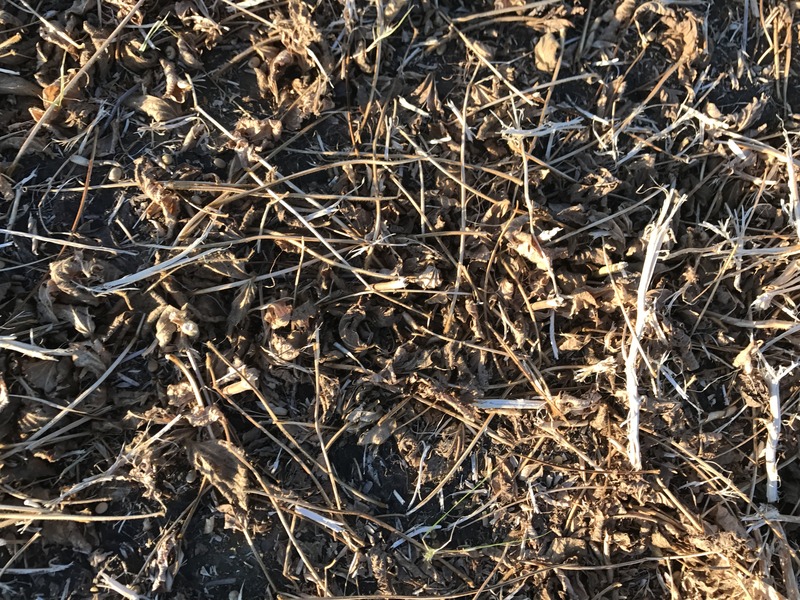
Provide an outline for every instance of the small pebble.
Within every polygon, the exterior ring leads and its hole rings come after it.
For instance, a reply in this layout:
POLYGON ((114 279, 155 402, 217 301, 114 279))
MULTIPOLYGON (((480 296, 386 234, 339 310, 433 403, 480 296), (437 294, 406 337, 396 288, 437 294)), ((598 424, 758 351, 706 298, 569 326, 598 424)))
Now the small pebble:
POLYGON ((215 520, 213 516, 206 518, 204 524, 204 534, 209 535, 214 532, 215 520))
POLYGON ((258 56, 254 56, 249 59, 247 63, 249 67, 254 69, 260 66, 261 62, 260 58, 258 56))
POLYGON ((168 60, 173 60, 177 57, 177 52, 175 47, 170 45, 171 46, 167 46, 164 50, 164 54, 168 60))
POLYGON ((172 155, 170 154, 166 154, 166 153, 161 156, 161 161, 163 164, 168 166, 173 164, 174 160, 172 155))
POLYGON ((114 166, 109 172, 108 176, 108 180, 115 183, 123 179, 124 175, 123 170, 119 167, 114 166))
POLYGON ((227 166, 227 162, 223 159, 219 157, 215 157, 213 161, 214 165, 218 168, 224 168, 227 166))
POLYGON ((197 480, 197 473, 195 470, 191 470, 186 474, 185 481, 190 484, 197 480))
POLYGON ((99 502, 95 507, 95 513, 99 515, 106 513, 109 507, 108 503, 106 502, 99 502))

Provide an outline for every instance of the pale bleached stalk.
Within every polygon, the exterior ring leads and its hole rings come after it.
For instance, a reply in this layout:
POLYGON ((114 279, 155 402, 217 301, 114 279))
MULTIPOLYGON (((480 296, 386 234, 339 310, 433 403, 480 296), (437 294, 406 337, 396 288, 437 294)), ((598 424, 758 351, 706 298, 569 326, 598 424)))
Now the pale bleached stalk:
POLYGON ((637 305, 636 320, 630 346, 627 351, 625 362, 626 388, 629 403, 628 424, 628 444, 627 451, 629 460, 633 468, 639 471, 642 467, 639 434, 641 407, 637 370, 637 357, 640 352, 644 358, 641 341, 648 318, 646 299, 663 244, 670 230, 672 220, 678 209, 685 200, 684 196, 676 197, 672 189, 665 199, 656 222, 647 226, 647 245, 637 295, 637 305))
POLYGON ((787 180, 789 191, 791 212, 793 216, 794 224, 799 239, 800 237, 800 198, 797 185, 795 167, 793 157, 793 151, 788 134, 784 129, 784 136, 786 143, 786 154, 787 180))
POLYGON ((766 361, 763 354, 759 353, 762 363, 765 382, 768 386, 769 400, 769 413, 770 417, 766 422, 767 438, 765 450, 765 466, 767 481, 766 492, 767 502, 774 505, 778 500, 778 494, 779 478, 777 462, 777 455, 780 438, 782 413, 780 395, 780 380, 795 369, 800 363, 794 363, 787 367, 783 367, 776 370, 766 361))
POLYGON ((107 294, 130 288, 133 284, 142 281, 171 269, 178 269, 195 262, 201 262, 206 257, 221 250, 217 248, 208 250, 192 255, 193 251, 199 247, 205 239, 209 230, 207 228, 203 235, 196 240, 177 255, 152 266, 130 275, 86 289, 91 292, 98 295, 107 294))

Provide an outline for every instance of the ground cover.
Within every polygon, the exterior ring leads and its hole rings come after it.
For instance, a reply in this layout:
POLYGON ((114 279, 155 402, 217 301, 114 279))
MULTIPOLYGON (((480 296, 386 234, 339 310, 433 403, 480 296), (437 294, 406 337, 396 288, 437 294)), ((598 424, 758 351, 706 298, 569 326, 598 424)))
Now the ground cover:
POLYGON ((797 2, 728 2, 357 0, 6 1, 0 8, 0 589, 3 598, 730 598, 798 598, 798 389, 800 209, 798 190, 797 2))

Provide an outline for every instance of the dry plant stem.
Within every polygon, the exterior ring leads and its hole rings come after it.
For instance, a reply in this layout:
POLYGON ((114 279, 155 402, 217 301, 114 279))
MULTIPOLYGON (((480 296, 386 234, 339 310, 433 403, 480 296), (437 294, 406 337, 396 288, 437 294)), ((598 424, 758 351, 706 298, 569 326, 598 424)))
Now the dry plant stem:
MULTIPOLYGON (((470 89, 479 70, 476 65, 472 77, 466 88, 463 103, 460 122, 461 126, 460 163, 460 202, 461 206, 460 217, 460 232, 467 234, 467 207, 468 201, 466 185, 466 144, 468 136, 471 136, 465 116, 467 110, 470 94, 470 89)), ((455 308, 463 277, 467 272, 464 263, 466 244, 466 235, 461 235, 459 242, 459 250, 458 263, 456 267, 456 278, 454 286, 455 292, 445 319, 443 331, 449 334, 455 312, 455 308)), ((454 113, 459 115, 452 102, 450 106, 454 113)))
POLYGON ((12 576, 24 576, 29 577, 39 575, 45 575, 57 573, 66 570, 74 565, 71 563, 64 565, 53 565, 49 567, 39 568, 9 568, 4 574, 12 576))
MULTIPOLYGON (((242 380, 256 396, 274 424, 289 442, 311 463, 318 468, 323 469, 323 467, 314 459, 288 430, 283 423, 275 413, 267 400, 261 392, 245 375, 241 370, 236 367, 209 341, 207 344, 211 350, 227 367, 238 374, 242 380)), ((292 452, 291 454, 299 465, 307 472, 315 483, 328 504, 333 505, 326 493, 306 464, 296 455, 292 452)))
POLYGON ((765 449, 765 468, 767 480, 766 489, 767 502, 774 505, 778 500, 778 494, 779 478, 777 460, 777 454, 780 437, 782 413, 780 395, 780 380, 794 370, 800 363, 794 363, 787 367, 782 367, 776 370, 769 364, 763 354, 759 353, 760 361, 762 366, 764 379, 768 387, 769 395, 769 409, 770 417, 766 423, 767 438, 765 449))
POLYGON ((663 243, 670 230, 670 224, 677 211, 685 200, 685 196, 676 199, 674 190, 668 190, 656 223, 649 225, 648 241, 637 293, 637 310, 635 326, 632 332, 632 340, 625 357, 626 392, 628 397, 629 409, 627 421, 628 431, 627 455, 632 467, 637 471, 642 469, 639 430, 641 403, 637 370, 637 359, 640 353, 646 359, 641 346, 645 326, 648 320, 647 295, 663 243))
POLYGON ((75 42, 67 33, 63 28, 64 27, 54 25, 40 14, 25 0, 16 0, 21 4, 33 15, 49 30, 55 35, 63 40, 77 50, 83 50, 83 45, 75 42))
POLYGON ((122 584, 114 578, 103 572, 102 572, 98 574, 101 580, 101 584, 109 590, 121 596, 130 600, 142 600, 143 596, 142 596, 132 589, 122 584))
POLYGON ((135 252, 86 244, 64 240, 33 234, 26 232, 0 228, 0 233, 10 236, 17 236, 33 240, 38 242, 49 243, 61 246, 106 253, 113 255, 120 255, 137 256, 135 252))
POLYGON ((195 262, 200 262, 209 255, 219 252, 221 248, 215 248, 190 256, 194 250, 201 246, 209 230, 207 229, 202 236, 198 238, 177 255, 160 263, 142 270, 132 275, 125 276, 119 279, 88 289, 93 293, 100 295, 124 290, 134 284, 159 274, 163 274, 167 271, 171 272, 195 262))
POLYGON ((795 566, 800 567, 800 557, 797 552, 793 550, 778 524, 783 519, 776 516, 771 509, 765 510, 753 503, 751 498, 744 493, 731 481, 729 477, 715 466, 694 453, 684 445, 667 438, 658 435, 652 431, 646 429, 646 433, 652 437, 654 442, 668 451, 673 451, 685 458, 686 464, 693 468, 704 483, 710 487, 712 492, 724 496, 732 496, 743 502, 754 514, 750 519, 759 519, 759 525, 766 525, 777 539, 787 546, 795 566))
POLYGON ((454 462, 453 466, 450 470, 440 481, 430 493, 415 506, 406 512, 407 517, 419 510, 434 498, 444 487, 451 478, 457 471, 470 454, 475 446, 482 437, 488 428, 494 416, 494 413, 490 413, 478 432, 475 435, 469 445, 458 459, 454 462))
POLYGON ((789 196, 790 208, 798 238, 800 238, 800 194, 798 194, 798 186, 796 176, 792 146, 787 132, 783 130, 786 146, 786 155, 787 183, 789 190, 789 196))
MULTIPOLYGON (((100 522, 116 522, 128 520, 139 520, 163 516, 164 512, 158 512, 134 515, 94 515, 72 514, 32 508, 27 511, 23 511, 21 507, 16 506, 0 505, 0 519, 11 521, 15 523, 22 523, 36 521, 65 521, 85 523, 100 522)), ((7 523, 0 523, 3 527, 7 523)))
MULTIPOLYGON (((373 66, 373 75, 368 100, 356 134, 360 143, 361 140, 363 127, 367 124, 369 115, 375 98, 382 61, 382 53, 383 41, 385 33, 385 15, 382 0, 375 0, 376 8, 376 19, 374 35, 376 39, 367 51, 368 52, 374 47, 376 52, 375 57, 375 62, 373 66)), ((377 140, 377 134, 374 139, 377 140)))
POLYGON ((77 211, 71 227, 71 233, 75 233, 83 216, 92 174, 94 166, 99 135, 99 130, 95 128, 91 153, 87 167, 85 183, 77 211))
MULTIPOLYGON (((779 560, 788 598, 800 598, 800 588, 798 588, 798 583, 795 570, 786 544, 781 544, 779 551, 779 560)), ((784 537, 787 537, 785 529, 781 523, 776 524, 780 529, 784 537)))
POLYGON ((33 126, 8 169, 8 173, 13 173, 42 127, 48 124, 53 115, 60 107, 61 102, 59 100, 65 97, 75 88, 96 62, 100 59, 144 3, 145 0, 138 0, 135 5, 131 7, 128 13, 89 59, 63 88, 60 93, 58 99, 50 104, 37 123, 33 126))
POLYGON ((319 575, 303 550, 301 545, 296 538, 293 532, 293 527, 288 523, 284 510, 272 496, 268 496, 289 540, 314 581, 322 591, 324 597, 328 595, 327 584, 319 575))
POLYGON ((320 350, 319 327, 314 331, 314 369, 315 393, 314 420, 314 428, 320 444, 320 449, 324 463, 326 472, 330 481, 337 510, 343 507, 333 469, 331 465, 327 450, 327 446, 322 435, 322 425, 321 420, 322 416, 320 374, 320 350))
POLYGON ((5 573, 9 571, 10 567, 25 551, 28 548, 41 537, 41 532, 36 532, 10 557, 6 563, 0 570, 0 580, 5 573))
POLYGON ((24 450, 31 451, 40 445, 36 443, 42 436, 73 410, 99 387, 115 370, 122 362, 128 354, 137 340, 134 337, 128 344, 124 350, 96 381, 56 415, 47 423, 27 439, 25 444, 4 454, 0 455, 0 460, 3 460, 24 450))
POLYGON ((51 361, 57 361, 59 357, 74 356, 75 352, 70 350, 61 350, 49 349, 19 341, 7 336, 0 336, 0 349, 10 352, 16 352, 34 358, 51 361))

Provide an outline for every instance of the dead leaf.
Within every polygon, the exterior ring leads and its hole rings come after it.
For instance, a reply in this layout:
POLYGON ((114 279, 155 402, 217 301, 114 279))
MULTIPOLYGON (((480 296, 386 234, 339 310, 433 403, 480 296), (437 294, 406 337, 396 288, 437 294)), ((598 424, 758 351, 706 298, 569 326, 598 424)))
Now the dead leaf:
POLYGON ((545 33, 539 40, 535 46, 534 53, 536 68, 542 71, 553 73, 558 65, 558 57, 560 49, 560 44, 558 38, 552 33, 545 33))
POLYGON ((187 38, 188 36, 184 33, 179 33, 177 39, 177 47, 180 58, 187 67, 193 70, 199 70, 203 68, 203 64, 198 57, 198 55, 193 46, 187 38))
POLYGON ((546 252, 530 232, 521 230, 517 231, 509 231, 506 235, 510 247, 519 254, 530 261, 543 271, 550 271, 550 259, 546 252))
POLYGON ((231 503, 246 511, 247 507, 248 469, 246 456, 242 450, 229 442, 222 440, 208 440, 190 444, 189 449, 191 459, 196 469, 205 476, 221 495, 231 503))
POLYGON ((279 300, 269 304, 265 309, 264 316, 264 320, 268 325, 274 329, 279 329, 286 326, 291 322, 292 308, 291 304, 286 300, 279 300))
POLYGON ((245 285, 241 286, 233 302, 233 305, 227 319, 227 335, 229 336, 233 333, 234 329, 240 325, 244 320, 255 297, 256 286, 249 280, 245 285))
POLYGON ((135 96, 126 100, 126 105, 144 113, 156 122, 162 122, 171 120, 181 116, 181 112, 177 106, 171 102, 149 95, 135 96))
POLYGON ((359 445, 370 445, 379 446, 385 442, 393 433, 397 428, 397 423, 393 418, 388 418, 382 420, 372 428, 361 435, 358 441, 359 445))
POLYGON ((60 521, 48 520, 43 523, 42 533, 43 539, 45 544, 53 544, 68 547, 83 554, 88 554, 92 551, 92 547, 80 530, 78 524, 72 521, 60 521))
POLYGON ((50 278, 59 290, 68 296, 83 303, 96 306, 101 302, 85 289, 104 282, 105 278, 114 279, 118 275, 118 271, 103 261, 93 258, 84 258, 83 252, 77 251, 73 256, 50 264, 50 278))
POLYGON ((87 337, 92 335, 95 330, 95 322, 87 306, 80 306, 60 304, 54 304, 52 308, 53 312, 60 320, 68 323, 79 333, 87 337))

